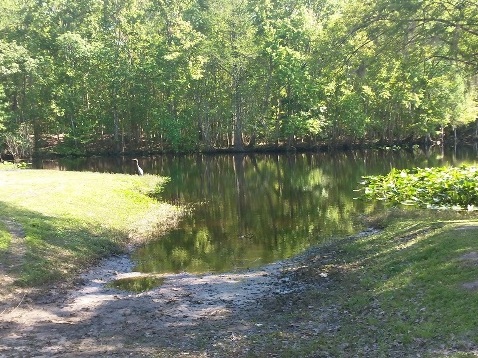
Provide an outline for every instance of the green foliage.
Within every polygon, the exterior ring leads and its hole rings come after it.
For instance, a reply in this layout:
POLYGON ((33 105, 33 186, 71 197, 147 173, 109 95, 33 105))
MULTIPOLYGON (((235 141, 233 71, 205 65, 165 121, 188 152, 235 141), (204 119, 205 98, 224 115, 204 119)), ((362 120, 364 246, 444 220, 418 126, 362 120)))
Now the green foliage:
POLYGON ((65 145, 76 153, 84 153, 89 145, 107 138, 116 151, 156 148, 180 151, 201 148, 242 146, 242 138, 254 138, 250 143, 277 144, 314 138, 331 142, 366 140, 392 142, 434 136, 437 130, 465 125, 477 117, 476 92, 471 78, 478 68, 475 57, 478 50, 478 10, 468 2, 456 7, 447 2, 393 2, 377 0, 365 4, 350 1, 254 0, 174 1, 130 0, 119 2, 56 0, 15 2, 7 0, 0 7, 0 128, 14 134, 23 124, 37 147, 45 135, 77 139, 65 145))
POLYGON ((381 176, 366 176, 361 184, 363 185, 363 197, 367 199, 383 200, 394 205, 401 204, 410 205, 414 205, 425 208, 446 208, 474 210, 478 207, 478 169, 474 166, 456 167, 418 168, 410 170, 401 170, 393 169, 389 174, 381 176))

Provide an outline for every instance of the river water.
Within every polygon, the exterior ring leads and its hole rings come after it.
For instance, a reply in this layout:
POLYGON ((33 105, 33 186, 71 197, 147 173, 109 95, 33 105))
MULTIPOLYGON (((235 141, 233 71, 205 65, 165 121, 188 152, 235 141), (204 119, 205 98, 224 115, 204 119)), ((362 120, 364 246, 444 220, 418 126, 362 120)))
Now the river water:
MULTIPOLYGON (((330 153, 195 155, 167 155, 139 158, 139 163, 146 173, 170 177, 170 181, 162 195, 161 200, 189 207, 191 213, 184 218, 177 229, 138 249, 133 255, 137 271, 158 273, 173 272, 223 272, 254 267, 293 256, 316 244, 339 237, 355 234, 360 228, 360 215, 381 209, 378 205, 355 199, 362 176, 388 173, 393 168, 428 167, 476 162, 476 151, 468 150, 443 154, 439 149, 426 151, 415 149, 410 151, 374 150, 330 153)), ((39 165, 43 168, 56 168, 62 170, 83 170, 135 174, 134 163, 130 157, 92 157, 86 158, 45 161, 39 165)))

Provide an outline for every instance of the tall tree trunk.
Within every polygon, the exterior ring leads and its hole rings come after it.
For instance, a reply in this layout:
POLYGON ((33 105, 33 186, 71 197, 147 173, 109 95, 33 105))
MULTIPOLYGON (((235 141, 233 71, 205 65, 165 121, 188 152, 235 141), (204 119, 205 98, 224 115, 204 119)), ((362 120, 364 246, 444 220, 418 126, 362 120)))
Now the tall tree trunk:
POLYGON ((120 152, 120 147, 121 147, 119 139, 119 117, 118 112, 117 105, 115 102, 113 111, 114 131, 114 140, 115 150, 116 152, 120 152))
POLYGON ((242 106, 241 107, 242 98, 239 87, 239 69, 236 67, 234 67, 232 76, 233 82, 233 130, 233 146, 236 151, 244 151, 244 146, 242 136, 243 129, 242 106))
POLYGON ((41 143, 41 126, 40 121, 38 118, 34 118, 33 121, 33 155, 34 157, 38 157, 40 153, 41 143))

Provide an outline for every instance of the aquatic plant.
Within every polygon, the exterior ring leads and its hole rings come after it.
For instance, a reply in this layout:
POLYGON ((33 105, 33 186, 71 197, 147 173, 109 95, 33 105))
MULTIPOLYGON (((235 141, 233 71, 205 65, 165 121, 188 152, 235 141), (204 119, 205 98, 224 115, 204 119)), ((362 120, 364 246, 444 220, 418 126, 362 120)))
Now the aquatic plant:
POLYGON ((478 206, 478 168, 474 166, 462 166, 456 167, 417 168, 406 170, 392 169, 387 175, 371 176, 364 176, 361 183, 362 198, 369 200, 382 200, 392 205, 412 205, 424 208, 442 208, 460 210, 475 210, 478 206))

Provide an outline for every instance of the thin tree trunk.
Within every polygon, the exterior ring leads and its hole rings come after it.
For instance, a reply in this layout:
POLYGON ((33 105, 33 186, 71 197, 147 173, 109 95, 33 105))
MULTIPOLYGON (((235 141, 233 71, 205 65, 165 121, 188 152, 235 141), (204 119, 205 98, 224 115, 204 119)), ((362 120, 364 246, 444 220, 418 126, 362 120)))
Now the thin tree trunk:
POLYGON ((242 121, 241 94, 239 88, 239 71, 237 68, 233 68, 233 79, 233 146, 236 151, 244 151, 244 146, 242 136, 243 125, 242 121))

